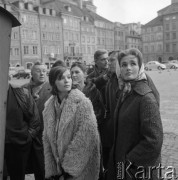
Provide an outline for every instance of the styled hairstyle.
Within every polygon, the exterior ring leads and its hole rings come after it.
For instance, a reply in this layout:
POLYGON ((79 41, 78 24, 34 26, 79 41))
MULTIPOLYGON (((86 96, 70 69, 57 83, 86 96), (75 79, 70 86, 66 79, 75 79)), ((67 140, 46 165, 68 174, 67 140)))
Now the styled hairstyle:
POLYGON ((49 82, 52 88, 51 92, 53 95, 57 95, 57 88, 55 84, 55 82, 57 79, 61 79, 63 74, 67 69, 68 71, 67 67, 57 66, 53 68, 52 67, 49 73, 49 82))
POLYGON ((94 54, 94 61, 97 61, 101 55, 106 54, 107 53, 108 55, 108 51, 104 49, 99 49, 101 50, 97 50, 94 54))
POLYGON ((55 61, 55 62, 52 66, 53 69, 55 67, 58 66, 66 67, 66 66, 65 62, 61 60, 59 60, 55 61))
POLYGON ((87 69, 86 70, 86 65, 84 63, 78 62, 74 62, 71 66, 70 70, 74 67, 78 67, 84 72, 82 73, 86 73, 87 69))
POLYGON ((125 57, 125 56, 132 55, 133 55, 138 58, 138 62, 139 66, 140 69, 143 62, 143 60, 142 53, 136 48, 129 48, 131 49, 127 49, 125 50, 120 52, 118 58, 119 64, 120 66, 121 59, 125 57))

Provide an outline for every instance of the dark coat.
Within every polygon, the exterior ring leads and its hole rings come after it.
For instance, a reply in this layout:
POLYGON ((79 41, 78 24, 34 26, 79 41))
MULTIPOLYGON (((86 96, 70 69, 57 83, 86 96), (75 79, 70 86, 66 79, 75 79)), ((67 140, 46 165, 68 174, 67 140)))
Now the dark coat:
POLYGON ((105 109, 102 98, 100 92, 96 87, 95 84, 90 81, 86 81, 85 86, 83 90, 83 92, 86 96, 87 97, 91 100, 94 110, 97 120, 99 131, 101 130, 101 127, 103 123, 105 113, 105 109))
POLYGON ((106 102, 105 99, 105 93, 106 85, 108 81, 108 79, 104 79, 103 76, 104 75, 108 72, 107 71, 101 72, 100 73, 97 67, 98 66, 95 66, 93 72, 92 72, 87 76, 87 80, 91 80, 96 86, 96 87, 100 92, 103 100, 104 106, 106 102))
MULTIPOLYGON (((130 179, 124 168, 125 164, 130 162, 134 164, 129 170, 134 174, 138 171, 137 166, 143 166, 144 168, 148 168, 148 166, 157 166, 161 161, 160 157, 161 153, 161 149, 163 140, 163 130, 162 125, 159 108, 158 104, 149 86, 143 81, 141 81, 136 83, 131 92, 127 96, 121 104, 120 100, 116 107, 115 116, 115 138, 113 147, 111 153, 109 164, 109 170, 107 176, 107 180, 116 180, 117 178, 130 179)), ((154 171, 152 179, 156 179, 155 171, 154 171)))
POLYGON ((9 86, 7 102, 7 107, 6 128, 6 143, 13 143, 21 145, 28 143, 28 141, 32 140, 32 138, 35 139, 39 133, 40 129, 40 123, 39 116, 36 105, 32 97, 26 89, 22 88, 13 88, 10 84, 9 86))
MULTIPOLYGON (((40 91, 39 92, 39 98, 37 99, 34 98, 39 112, 41 123, 42 127, 41 128, 43 131, 43 118, 42 113, 44 109, 44 105, 47 100, 48 100, 51 95, 51 87, 49 83, 50 82, 45 82, 40 91)), ((28 84, 23 85, 23 87, 28 89, 31 94, 32 94, 32 90, 33 86, 31 83, 26 83, 28 84)))
POLYGON ((106 100, 106 115, 104 123, 103 123, 101 128, 103 147, 111 148, 113 144, 114 138, 114 113, 117 102, 121 91, 119 90, 117 77, 115 73, 110 77, 110 78, 106 86, 105 98, 106 100))

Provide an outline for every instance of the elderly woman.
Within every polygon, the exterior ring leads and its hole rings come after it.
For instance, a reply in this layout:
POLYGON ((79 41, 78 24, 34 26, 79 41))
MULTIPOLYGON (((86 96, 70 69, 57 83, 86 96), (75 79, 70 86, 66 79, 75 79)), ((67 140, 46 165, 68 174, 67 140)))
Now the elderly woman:
POLYGON ((115 111, 115 133, 114 144, 112 149, 110 158, 109 163, 109 169, 107 175, 107 180, 126 179, 145 179, 149 177, 152 179, 156 179, 159 175, 154 167, 159 166, 161 153, 161 149, 163 140, 163 131, 159 108, 159 104, 154 95, 152 90, 148 85, 146 76, 144 72, 143 60, 141 52, 137 49, 129 49, 119 53, 118 59, 120 67, 120 75, 118 81, 119 88, 121 92, 115 111), (150 171, 150 167, 153 167, 150 171))
POLYGON ((45 166, 45 177, 48 179, 55 179, 60 180, 64 179, 77 180, 97 180, 99 176, 100 154, 100 145, 99 134, 97 128, 97 123, 92 104, 90 100, 78 89, 71 89, 72 83, 71 75, 69 70, 65 67, 55 67, 50 70, 49 77, 49 82, 52 87, 52 94, 53 94, 45 104, 45 108, 43 112, 44 123, 43 142, 44 146, 45 166))

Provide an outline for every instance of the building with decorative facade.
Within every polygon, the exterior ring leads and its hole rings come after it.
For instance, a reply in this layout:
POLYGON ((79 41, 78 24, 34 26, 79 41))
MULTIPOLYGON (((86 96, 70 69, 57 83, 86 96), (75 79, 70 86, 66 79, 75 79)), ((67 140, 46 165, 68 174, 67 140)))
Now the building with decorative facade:
POLYGON ((158 11, 158 16, 154 19, 143 26, 142 30, 143 48, 143 52, 144 58, 146 62, 148 61, 155 60, 161 62, 162 62, 174 59, 178 59, 178 0, 172 0, 170 5, 158 11))
POLYGON ((126 24, 126 25, 119 23, 114 23, 97 14, 96 11, 96 7, 93 3, 93 0, 5 0, 4 2, 0 1, 1 6, 7 9, 18 18, 22 25, 19 27, 13 28, 11 38, 11 46, 10 65, 13 66, 21 65, 29 69, 35 61, 40 61, 46 63, 49 67, 58 59, 64 60, 69 67, 74 61, 82 61, 88 65, 94 63, 94 57, 93 59, 94 52, 98 49, 105 49, 109 51, 125 49, 131 47, 136 47, 140 49, 140 24, 134 23, 126 24))

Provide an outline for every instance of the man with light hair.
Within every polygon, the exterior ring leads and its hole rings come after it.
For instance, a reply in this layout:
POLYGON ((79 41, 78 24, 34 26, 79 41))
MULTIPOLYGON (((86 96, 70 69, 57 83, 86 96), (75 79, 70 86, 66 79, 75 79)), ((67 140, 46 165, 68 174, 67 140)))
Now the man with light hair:
POLYGON ((33 159, 33 169, 35 176, 35 180, 43 180, 45 176, 44 167, 44 158, 42 141, 43 123, 43 118, 42 113, 44 109, 44 105, 45 103, 51 95, 51 88, 48 81, 47 72, 47 66, 44 64, 40 62, 36 62, 32 67, 31 72, 32 77, 29 83, 24 85, 23 87, 27 88, 31 94, 36 103, 39 112, 41 124, 41 131, 39 134, 38 138, 34 144, 32 151, 35 151, 35 156, 33 159))

